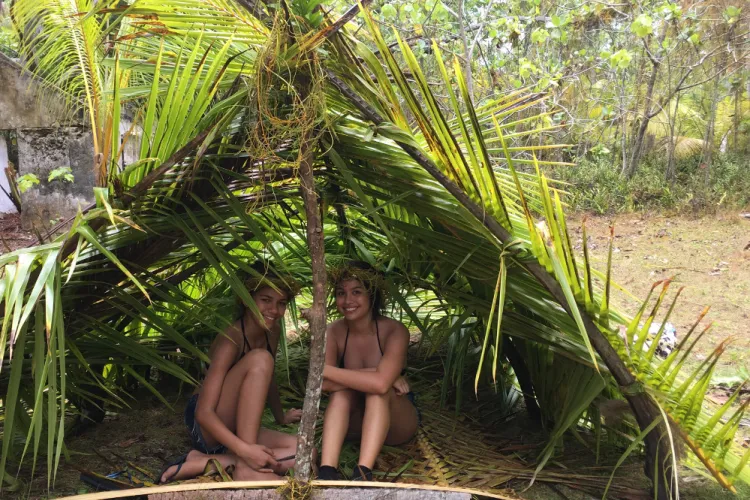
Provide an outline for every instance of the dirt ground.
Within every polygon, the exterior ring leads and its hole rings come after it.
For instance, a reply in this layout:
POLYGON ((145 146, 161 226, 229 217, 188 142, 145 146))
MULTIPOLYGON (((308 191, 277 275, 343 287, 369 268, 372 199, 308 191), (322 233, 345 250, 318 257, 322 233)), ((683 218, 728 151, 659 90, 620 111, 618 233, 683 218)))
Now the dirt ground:
MULTIPOLYGON (((685 287, 669 320, 676 327, 678 341, 689 329, 705 306, 712 307, 701 325, 714 324, 697 346, 693 361, 698 363, 721 342, 730 338, 726 351, 717 367, 714 380, 738 382, 748 378, 750 335, 750 220, 733 212, 696 218, 643 214, 625 214, 612 217, 587 217, 586 224, 589 246, 594 265, 603 272, 606 268, 610 224, 614 224, 615 234, 613 257, 613 279, 640 300, 644 300, 654 282, 674 278, 666 301, 670 302, 679 288, 685 287)), ((641 303, 617 290, 614 294, 614 303, 633 315, 641 303)), ((585 218, 579 215, 572 218, 569 224, 574 245, 580 246, 582 241, 581 221, 585 218)), ((660 318, 665 314, 669 304, 662 306, 660 318)))
POLYGON ((9 252, 28 246, 36 241, 36 237, 29 232, 22 229, 19 214, 14 214, 0 214, 0 255, 9 252))
MULTIPOLYGON (((715 381, 734 382, 748 378, 750 324, 750 221, 733 213, 697 218, 642 214, 628 214, 611 217, 587 217, 587 228, 592 259, 598 269, 605 269, 610 222, 615 226, 615 248, 613 258, 613 276, 616 281, 637 297, 644 298, 654 282, 672 277, 674 281, 670 298, 681 285, 686 287, 670 320, 677 329, 678 339, 692 324, 704 306, 711 305, 711 311, 704 322, 713 321, 714 325, 697 349, 695 363, 708 354, 715 345, 730 336, 732 340, 717 370, 715 381)), ((131 403, 131 408, 108 412, 104 423, 68 441, 69 459, 62 463, 52 495, 56 497, 91 491, 79 478, 82 471, 117 471, 139 467, 146 472, 137 474, 139 480, 150 480, 147 474, 157 474, 164 460, 184 452, 188 445, 180 415, 187 396, 176 392, 166 397, 175 406, 170 410, 148 393, 141 393, 131 403)), ((22 231, 17 216, 0 217, 0 253, 26 246, 35 240, 34 236, 22 231)), ((734 498, 694 473, 682 485, 683 497, 693 499, 734 498)), ((23 491, 8 496, 16 498, 46 498, 46 471, 40 464, 33 481, 25 483, 23 491)), ((528 499, 587 498, 566 490, 561 494, 534 487, 521 496, 528 499)), ((614 302, 632 314, 639 304, 622 292, 615 292, 614 302)), ((575 246, 582 243, 580 226, 583 216, 573 216, 569 225, 575 246)), ((750 494, 749 489, 743 486, 741 496, 750 494)), ((20 477, 30 477, 27 470, 20 477)))

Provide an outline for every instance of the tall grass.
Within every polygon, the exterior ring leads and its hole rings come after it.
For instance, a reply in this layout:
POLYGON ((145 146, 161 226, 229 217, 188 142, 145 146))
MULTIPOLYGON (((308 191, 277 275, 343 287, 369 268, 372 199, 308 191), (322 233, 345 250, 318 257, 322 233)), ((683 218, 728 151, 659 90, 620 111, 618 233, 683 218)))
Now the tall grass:
POLYGON ((727 154, 718 156, 714 159, 709 176, 709 184, 705 183, 705 168, 700 162, 700 156, 677 161, 675 178, 672 182, 665 178, 665 163, 663 158, 655 156, 647 157, 631 180, 619 175, 619 165, 615 164, 617 155, 607 154, 590 156, 579 159, 575 166, 556 168, 555 177, 570 184, 565 189, 570 193, 566 200, 574 210, 605 214, 646 210, 663 210, 694 213, 711 212, 726 208, 741 209, 750 205, 750 157, 727 154))

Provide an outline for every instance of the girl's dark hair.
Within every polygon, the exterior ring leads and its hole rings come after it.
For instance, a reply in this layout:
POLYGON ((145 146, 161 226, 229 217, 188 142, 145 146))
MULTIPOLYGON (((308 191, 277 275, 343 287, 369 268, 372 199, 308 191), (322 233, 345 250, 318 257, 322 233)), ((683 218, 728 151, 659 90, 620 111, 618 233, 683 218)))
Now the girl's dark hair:
MULTIPOLYGON (((299 285, 291 276, 282 274, 276 271, 271 267, 270 263, 264 260, 258 260, 250 266, 256 273, 250 276, 245 279, 244 283, 246 287, 251 294, 266 286, 278 289, 286 294, 289 301, 299 292, 299 285)), ((238 302, 241 303, 241 299, 237 297, 238 302)))
POLYGON ((382 311, 384 304, 384 295, 383 291, 384 279, 383 274, 367 262, 356 260, 351 260, 337 270, 332 271, 333 276, 331 276, 334 288, 343 281, 354 279, 359 281, 367 291, 370 299, 371 312, 373 319, 377 318, 382 315, 382 311))

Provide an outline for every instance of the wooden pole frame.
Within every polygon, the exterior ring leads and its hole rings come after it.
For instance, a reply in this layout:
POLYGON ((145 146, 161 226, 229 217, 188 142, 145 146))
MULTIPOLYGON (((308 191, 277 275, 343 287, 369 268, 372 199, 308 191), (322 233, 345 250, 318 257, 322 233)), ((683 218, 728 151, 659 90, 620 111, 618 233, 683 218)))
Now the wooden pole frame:
MULTIPOLYGON (((119 490, 84 494, 66 497, 70 500, 106 500, 179 492, 219 490, 266 489, 276 489, 285 486, 287 481, 277 480, 275 481, 243 481, 200 483, 187 483, 119 490)), ((364 488, 414 490, 465 493, 478 496, 503 500, 516 500, 518 498, 474 489, 444 486, 370 481, 366 482, 360 481, 325 481, 315 480, 311 482, 313 487, 332 488, 364 488)))

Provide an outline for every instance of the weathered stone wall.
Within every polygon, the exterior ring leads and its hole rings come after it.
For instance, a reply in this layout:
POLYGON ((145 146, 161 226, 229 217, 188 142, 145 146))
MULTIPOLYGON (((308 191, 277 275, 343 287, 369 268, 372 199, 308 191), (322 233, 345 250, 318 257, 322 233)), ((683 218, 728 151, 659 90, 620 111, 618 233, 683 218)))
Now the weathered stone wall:
POLYGON ((24 128, 48 128, 72 123, 73 117, 65 113, 62 100, 50 94, 44 94, 32 79, 17 63, 0 52, 0 130, 6 130, 24 128), (68 120, 61 120, 67 116, 68 120))
MULTIPOLYGON (((64 100, 45 91, 15 62, 0 53, 0 131, 12 131, 17 141, 18 160, 15 166, 19 176, 33 172, 41 183, 22 194, 22 209, 21 220, 25 230, 35 226, 42 232, 61 218, 67 218, 93 201, 93 188, 95 184, 93 138, 90 130, 82 121, 66 110, 64 100), (71 183, 60 179, 48 182, 49 173, 57 167, 71 167, 75 181, 71 183)), ((119 160, 120 168, 133 162, 138 158, 140 144, 137 136, 138 130, 133 130, 135 136, 129 139, 119 160)), ((127 116, 122 116, 120 126, 121 137, 128 132, 131 124, 127 116)), ((3 170, 8 163, 7 156, 0 155, 0 176, 5 177, 3 170)), ((16 211, 12 203, 10 207, 0 206, 0 210, 6 209, 16 211)), ((0 197, 6 196, 0 192, 0 197)))
MULTIPOLYGON (((80 207, 87 205, 93 200, 93 141, 91 133, 74 115, 66 111, 63 99, 41 89, 37 82, 14 61, 0 54, 0 131, 11 131, 15 137, 18 156, 15 167, 18 177, 33 172, 41 183, 22 194, 22 208, 21 221, 25 229, 30 229, 32 225, 42 232, 56 220, 75 214, 80 207), (60 179, 48 183, 48 175, 54 168, 69 166, 74 176, 74 182, 66 182, 60 179)), ((8 163, 7 157, 0 159, 3 169, 8 163)), ((1 170, 0 175, 6 176, 1 170)))
POLYGON ((33 173, 39 178, 40 184, 22 194, 22 224, 26 229, 33 225, 41 229, 54 224, 57 219, 67 217, 76 213, 81 208, 89 204, 93 198, 94 177, 93 172, 93 138, 89 129, 82 127, 60 127, 52 128, 17 129, 18 151, 18 175, 33 173), (69 166, 75 179, 72 183, 59 179, 48 182, 49 173, 56 168, 69 166))

